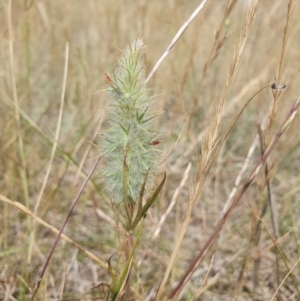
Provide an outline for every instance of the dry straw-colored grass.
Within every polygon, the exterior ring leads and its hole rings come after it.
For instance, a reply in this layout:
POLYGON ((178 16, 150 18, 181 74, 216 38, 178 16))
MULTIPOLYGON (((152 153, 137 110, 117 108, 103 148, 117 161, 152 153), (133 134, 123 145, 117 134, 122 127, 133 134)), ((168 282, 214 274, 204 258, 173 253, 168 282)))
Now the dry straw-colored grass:
MULTIPOLYGON (((224 0, 208 2, 189 26, 149 81, 157 97, 153 109, 161 113, 153 125, 160 133, 162 155, 159 160, 167 174, 167 179, 159 198, 149 211, 143 225, 132 263, 128 300, 200 300, 300 300, 299 244, 300 212, 299 116, 290 111, 300 91, 300 40, 300 7, 297 1, 224 0)), ((56 1, 4 1, 0 2, 1 19, 0 75, 0 300, 29 300, 43 265, 72 202, 99 154, 99 135, 105 127, 105 72, 113 69, 124 44, 142 36, 147 46, 148 73, 166 49, 178 30, 201 2, 197 1, 143 1, 90 0, 56 1)), ((103 182, 98 171, 93 174, 77 204, 48 266, 35 300, 105 300, 107 286, 110 282, 108 261, 115 268, 119 263, 121 235, 109 200, 103 191, 103 182)))

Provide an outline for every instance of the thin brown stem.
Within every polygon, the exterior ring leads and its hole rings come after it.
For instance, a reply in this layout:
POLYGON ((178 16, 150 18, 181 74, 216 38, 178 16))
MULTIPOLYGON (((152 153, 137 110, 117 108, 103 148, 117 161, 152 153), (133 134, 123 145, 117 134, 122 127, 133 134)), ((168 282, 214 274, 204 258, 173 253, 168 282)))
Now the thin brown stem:
POLYGON ((259 160, 237 195, 229 208, 225 213, 218 223, 213 232, 197 255, 192 261, 185 273, 175 288, 173 289, 168 298, 169 300, 173 298, 183 287, 186 281, 192 274, 195 268, 200 262, 203 258, 206 253, 212 245, 218 236, 223 227, 233 210, 237 205, 240 202, 241 198, 252 182, 258 173, 261 166, 266 160, 273 150, 277 144, 280 138, 287 128, 293 119, 300 105, 299 98, 294 104, 269 146, 259 160))
POLYGON ((79 199, 92 174, 97 166, 101 159, 101 157, 99 157, 90 171, 86 179, 72 203, 69 210, 68 214, 55 240, 48 256, 45 262, 37 282, 35 286, 32 294, 31 301, 33 301, 38 290, 43 277, 51 258, 57 245, 63 231, 79 199))

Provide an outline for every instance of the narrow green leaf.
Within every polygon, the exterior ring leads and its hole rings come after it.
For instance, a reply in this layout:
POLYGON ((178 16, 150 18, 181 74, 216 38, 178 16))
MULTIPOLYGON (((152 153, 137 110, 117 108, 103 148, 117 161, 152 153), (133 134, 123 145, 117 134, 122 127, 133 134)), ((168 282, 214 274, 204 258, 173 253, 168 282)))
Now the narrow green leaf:
POLYGON ((144 216, 147 212, 148 210, 156 199, 164 184, 166 179, 166 172, 164 172, 164 177, 161 183, 151 196, 149 198, 142 210, 142 216, 144 216))

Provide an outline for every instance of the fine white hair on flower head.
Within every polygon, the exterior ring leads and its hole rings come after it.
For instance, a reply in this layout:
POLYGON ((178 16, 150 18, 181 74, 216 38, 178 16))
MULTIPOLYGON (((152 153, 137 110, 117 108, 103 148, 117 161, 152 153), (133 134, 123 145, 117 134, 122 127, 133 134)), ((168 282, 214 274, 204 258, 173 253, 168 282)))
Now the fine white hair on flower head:
POLYGON ((118 61, 119 65, 112 75, 106 74, 106 78, 108 85, 107 91, 110 96, 110 104, 108 114, 108 126, 102 137, 102 152, 106 162, 106 167, 103 174, 106 184, 106 190, 110 196, 113 202, 118 203, 125 201, 137 201, 147 174, 146 190, 152 186, 153 180, 153 173, 156 169, 155 164, 156 151, 155 144, 151 143, 157 133, 152 130, 151 126, 152 120, 156 115, 149 108, 151 99, 150 92, 145 82, 146 78, 144 55, 145 44, 141 39, 138 39, 126 47, 118 61))

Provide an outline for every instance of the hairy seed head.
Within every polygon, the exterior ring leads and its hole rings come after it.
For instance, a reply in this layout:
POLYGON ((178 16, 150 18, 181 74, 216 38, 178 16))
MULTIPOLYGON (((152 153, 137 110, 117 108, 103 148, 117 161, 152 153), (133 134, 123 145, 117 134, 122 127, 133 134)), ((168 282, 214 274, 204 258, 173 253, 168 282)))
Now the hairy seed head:
POLYGON ((106 189, 114 202, 119 203, 126 199, 137 201, 144 181, 147 170, 150 169, 149 177, 145 188, 149 188, 153 182, 153 172, 155 169, 156 143, 151 142, 156 133, 151 128, 151 124, 155 114, 149 110, 150 102, 149 90, 145 83, 146 76, 145 72, 144 51, 145 46, 142 40, 137 39, 125 49, 119 60, 119 66, 114 72, 112 76, 106 74, 106 79, 109 86, 107 90, 109 93, 110 99, 108 127, 102 136, 102 148, 103 154, 106 159, 106 168, 103 174, 106 182, 106 189), (126 173, 123 172, 125 167, 126 173))

